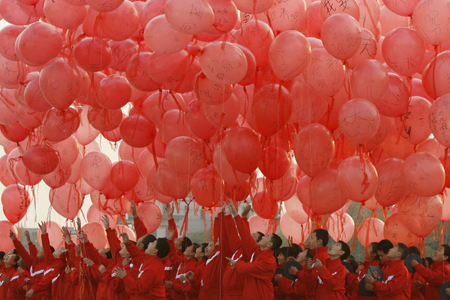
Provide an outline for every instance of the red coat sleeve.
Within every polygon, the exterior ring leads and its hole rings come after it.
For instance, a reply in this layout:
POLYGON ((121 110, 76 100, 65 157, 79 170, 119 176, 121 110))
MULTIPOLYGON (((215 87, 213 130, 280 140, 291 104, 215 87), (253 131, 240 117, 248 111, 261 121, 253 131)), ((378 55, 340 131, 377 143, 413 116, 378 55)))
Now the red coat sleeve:
POLYGON ((44 252, 45 258, 48 260, 53 258, 52 251, 51 253, 51 248, 50 244, 49 237, 48 233, 41 235, 42 244, 44 252))
POLYGON ((119 256, 119 252, 121 249, 120 242, 119 240, 115 234, 111 229, 112 228, 108 228, 107 230, 106 228, 107 237, 109 244, 111 253, 113 258, 117 260, 117 256, 119 256))
MULTIPOLYGON (((106 272, 102 274, 102 281, 106 284, 108 288, 116 293, 124 292, 125 288, 125 287, 123 279, 120 278, 116 276, 112 277, 110 272, 106 272)), ((127 266, 124 268, 128 273, 129 271, 129 266, 127 266)))
POLYGON ((33 263, 33 259, 23 246, 21 242, 17 239, 13 241, 15 248, 19 254, 22 259, 23 259, 25 263, 28 268, 32 268, 31 267, 33 263))
POLYGON ((100 255, 95 247, 89 242, 88 242, 84 244, 84 247, 82 246, 83 251, 86 257, 90 258, 95 264, 99 265, 103 265, 106 267, 109 265, 111 260, 104 257, 100 255))
POLYGON ((266 260, 255 261, 251 263, 242 261, 243 260, 239 260, 236 264, 236 269, 239 273, 252 277, 260 279, 265 279, 268 277, 268 273, 273 275, 275 267, 272 261, 266 260))
POLYGON ((32 258, 37 259, 37 255, 38 251, 36 247, 33 243, 29 242, 31 243, 28 243, 29 248, 29 252, 32 258))
POLYGON ((127 274, 123 279, 126 287, 126 290, 138 294, 145 294, 149 292, 157 283, 159 278, 164 277, 164 268, 156 269, 151 267, 149 268, 145 268, 141 273, 140 277, 135 279, 131 276, 127 274))
POLYGON ((169 220, 168 221, 168 226, 169 228, 173 228, 175 232, 174 233, 174 238, 178 238, 179 236, 176 224, 173 218, 169 220))
POLYGON ((407 289, 410 278, 408 272, 403 270, 398 272, 390 279, 385 277, 386 283, 378 281, 374 281, 372 285, 374 293, 381 293, 385 296, 389 296, 398 294, 399 292, 407 289))
POLYGON ((315 271, 317 275, 321 278, 326 287, 330 290, 334 290, 337 286, 341 286, 344 284, 345 286, 345 280, 346 274, 345 267, 341 268, 339 268, 336 272, 332 273, 324 266, 323 266, 319 269, 315 268, 314 266, 313 271, 314 272, 315 271))
POLYGON ((236 216, 235 220, 239 234, 241 238, 241 241, 246 241, 242 243, 242 249, 245 262, 249 262, 253 253, 255 252, 258 247, 257 243, 256 243, 251 235, 249 227, 245 223, 245 222, 240 216, 236 216))
POLYGON ((136 239, 138 239, 146 235, 147 233, 147 229, 144 224, 142 220, 138 217, 134 218, 134 226, 136 233, 136 239))
POLYGON ((293 286, 293 282, 285 277, 283 277, 278 281, 278 285, 283 294, 292 297, 304 297, 304 296, 306 292, 306 287, 304 283, 300 280, 295 281, 295 282, 293 286))
POLYGON ((178 268, 183 259, 182 257, 181 257, 177 254, 175 244, 173 240, 168 240, 170 247, 170 253, 169 251, 168 257, 172 265, 172 268, 178 268))
POLYGON ((59 270, 52 270, 41 279, 38 283, 31 286, 31 289, 33 289, 35 293, 40 293, 48 290, 51 289, 52 282, 53 278, 54 278, 59 275, 59 270))
POLYGON ((133 266, 134 265, 140 266, 145 260, 145 253, 138 248, 137 247, 134 243, 131 242, 125 245, 132 259, 133 266))
POLYGON ((448 268, 439 268, 433 271, 429 269, 428 269, 424 266, 419 264, 415 268, 418 274, 419 273, 430 285, 436 286, 440 286, 447 280, 445 279, 450 277, 450 273, 448 268))
POLYGON ((227 237, 227 243, 226 245, 228 249, 229 253, 234 253, 240 249, 241 247, 241 240, 238 234, 234 220, 231 216, 225 216, 224 219, 225 229, 225 233, 224 233, 227 237))

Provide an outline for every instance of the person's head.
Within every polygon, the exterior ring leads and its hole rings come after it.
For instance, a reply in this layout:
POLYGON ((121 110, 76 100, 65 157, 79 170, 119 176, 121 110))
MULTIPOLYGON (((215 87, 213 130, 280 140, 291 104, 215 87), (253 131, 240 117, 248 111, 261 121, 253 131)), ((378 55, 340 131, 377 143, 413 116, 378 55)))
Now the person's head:
POLYGON ((265 235, 263 233, 258 231, 259 232, 252 233, 251 235, 257 244, 265 235))
POLYGON ((151 234, 148 234, 141 237, 137 240, 136 245, 140 250, 144 251, 148 247, 149 243, 150 243, 156 240, 156 237, 151 234))
POLYGON ((9 267, 13 266, 16 267, 17 265, 17 263, 20 259, 20 257, 17 251, 14 248, 14 251, 12 253, 8 254, 3 257, 3 260, 5 267, 9 267))
POLYGON ((174 241, 177 252, 184 253, 187 247, 193 246, 192 245, 192 241, 187 237, 179 237, 181 238, 176 238, 174 241))
POLYGON ((204 243, 200 245, 199 244, 196 248, 195 246, 195 254, 194 258, 198 261, 203 260, 201 259, 206 259, 205 252, 205 250, 208 245, 208 243, 204 243))
POLYGON ((425 265, 428 269, 434 262, 432 257, 426 257, 424 261, 425 263, 425 265))
POLYGON ((310 249, 309 248, 305 248, 302 252, 299 253, 296 260, 302 265, 306 265, 307 261, 309 258, 313 259, 313 256, 310 249))
POLYGON ((276 253, 277 253, 276 260, 277 258, 277 264, 279 265, 283 265, 288 261, 290 257, 296 257, 296 253, 294 249, 291 247, 283 247, 279 249, 278 249, 276 253))
POLYGON ((348 245, 344 242, 343 241, 339 241, 333 245, 328 249, 328 253, 330 257, 331 261, 332 260, 339 258, 342 260, 345 260, 350 254, 350 249, 348 245))
POLYGON ((367 256, 364 258, 368 261, 380 260, 380 258, 378 254, 378 242, 372 242, 367 249, 365 256, 367 256))
POLYGON ((195 254, 195 245, 191 244, 190 246, 186 247, 184 252, 183 253, 186 259, 190 259, 194 258, 195 254))
POLYGON ((263 236, 261 239, 258 243, 258 244, 262 251, 263 250, 277 250, 281 246, 282 242, 281 238, 278 235, 274 234, 269 234, 271 235, 263 236))
POLYGON ((378 252, 380 262, 384 264, 385 262, 389 260, 387 256, 388 253, 394 246, 390 240, 385 239, 379 242, 378 241, 377 250, 377 254, 378 252))
POLYGON ((450 246, 448 245, 442 244, 434 253, 433 257, 432 258, 433 262, 439 262, 446 261, 450 262, 450 246))
POLYGON ((19 267, 23 269, 27 269, 28 271, 28 269, 23 259, 21 258, 20 258, 17 263, 17 267, 19 267))
POLYGON ((317 229, 313 231, 313 232, 310 239, 310 249, 313 250, 318 249, 318 248, 327 246, 329 238, 329 235, 327 231, 323 229, 317 229))
POLYGON ((421 255, 420 253, 420 249, 419 251, 418 247, 414 246, 412 246, 408 248, 409 250, 409 254, 416 254, 420 256, 421 255))
POLYGON ((166 257, 169 253, 170 251, 170 247, 169 243, 166 238, 159 238, 149 243, 145 251, 145 255, 150 255, 157 256, 162 259, 166 257))
POLYGON ((387 255, 387 258, 392 261, 397 260, 404 260, 409 254, 409 247, 402 243, 399 243, 390 249, 387 255))
POLYGON ((210 258, 214 252, 215 251, 215 247, 214 242, 209 242, 206 248, 205 249, 205 256, 208 258, 210 258))
POLYGON ((5 255, 5 252, 1 251, 0 252, 0 265, 3 265, 4 264, 3 259, 5 255))
POLYGON ((120 243, 121 249, 119 252, 119 255, 122 257, 130 257, 130 255, 127 249, 125 244, 124 243, 120 243))
POLYGON ((56 249, 53 253, 53 255, 55 258, 59 258, 62 254, 65 249, 66 248, 59 247, 61 248, 56 249))
POLYGON ((292 244, 292 248, 294 252, 293 258, 295 259, 303 250, 301 246, 297 244, 293 243, 292 244))

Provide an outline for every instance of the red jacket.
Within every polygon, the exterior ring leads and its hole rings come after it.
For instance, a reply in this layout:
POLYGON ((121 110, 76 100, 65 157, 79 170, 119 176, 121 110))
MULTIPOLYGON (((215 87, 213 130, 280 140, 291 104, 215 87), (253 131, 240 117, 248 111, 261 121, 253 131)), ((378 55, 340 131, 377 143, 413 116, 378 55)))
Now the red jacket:
POLYGON ((293 281, 290 280, 285 277, 282 277, 278 282, 278 286, 279 288, 283 293, 285 295, 291 299, 308 299, 304 296, 306 296, 306 292, 307 288, 306 289, 304 274, 305 273, 303 270, 296 273, 297 279, 293 281))
POLYGON ((414 281, 419 281, 422 285, 422 287, 425 286, 426 282, 421 275, 416 272, 412 273, 410 273, 411 279, 412 277, 411 286, 411 300, 425 300, 424 293, 424 289, 416 289, 414 286, 414 281))
POLYGON ((402 260, 398 260, 394 261, 388 261, 382 269, 384 277, 382 282, 376 281, 373 282, 373 290, 377 295, 377 299, 382 300, 405 300, 411 298, 411 279, 409 273, 402 260))
POLYGON ((30 274, 28 270, 24 269, 22 273, 19 273, 17 270, 11 278, 10 283, 7 295, 7 299, 10 300, 26 300, 25 296, 26 292, 23 288, 26 284, 25 279, 30 277, 30 274))
POLYGON ((310 270, 305 270, 305 276, 307 279, 306 285, 312 285, 317 283, 317 287, 314 299, 346 300, 348 298, 345 296, 346 290, 345 286, 346 284, 345 280, 346 276, 346 268, 342 263, 340 259, 336 259, 332 260, 328 259, 325 262, 321 261, 323 265, 319 270, 315 266, 310 270), (313 276, 309 276, 310 273, 313 276))
POLYGON ((148 255, 136 279, 131 276, 127 274, 123 279, 124 282, 128 291, 133 291, 133 297, 129 299, 135 300, 148 299, 157 300, 161 299, 161 300, 165 299, 164 265, 162 261, 158 256, 154 256, 148 255))
POLYGON ((199 298, 200 289, 204 271, 206 265, 206 261, 207 260, 203 259, 199 261, 198 260, 196 268, 194 272, 194 279, 192 282, 188 281, 185 284, 185 294, 188 300, 195 300, 199 298))
POLYGON ((146 235, 147 235, 147 229, 145 226, 145 225, 142 220, 138 217, 134 218, 134 226, 136 233, 136 238, 137 240, 142 237, 146 235))
POLYGON ((439 293, 440 287, 443 283, 450 280, 450 264, 446 261, 434 263, 430 266, 431 270, 427 269, 422 265, 417 265, 415 269, 417 273, 418 273, 423 277, 426 282, 425 289, 425 299, 439 299, 440 295, 439 293))
POLYGON ((250 234, 250 230, 241 217, 237 216, 235 219, 241 240, 245 241, 242 245, 244 260, 239 260, 235 266, 239 273, 246 276, 243 295, 244 299, 273 300, 274 296, 272 281, 273 275, 275 272, 277 264, 273 254, 274 250, 261 250, 250 234))
POLYGON ((0 299, 7 299, 8 289, 9 289, 12 277, 15 275, 16 271, 15 267, 13 266, 9 266, 11 267, 4 268, 0 274, 0 299), (9 281, 5 283, 2 282, 6 279, 4 278, 9 278, 9 281))
POLYGON ((359 283, 365 276, 367 272, 367 269, 371 266, 375 266, 379 267, 379 262, 378 260, 374 260, 372 261, 367 261, 363 263, 364 267, 358 274, 348 273, 346 277, 347 279, 347 289, 350 293, 350 295, 349 300, 370 300, 374 298, 372 297, 363 296, 359 291, 359 283))
POLYGON ((176 300, 182 300, 186 299, 185 292, 186 289, 185 284, 181 283, 180 278, 182 275, 186 275, 187 272, 190 271, 194 272, 196 268, 197 264, 197 260, 194 258, 188 260, 185 258, 183 258, 177 254, 173 240, 169 240, 170 248, 171 248, 170 252, 168 256, 172 264, 172 267, 176 269, 175 277, 172 282, 171 299, 176 300))
MULTIPOLYGON (((165 281, 172 281, 172 283, 175 279, 176 274, 176 270, 172 265, 171 261, 167 256, 163 261, 163 262, 165 266, 165 281)), ((168 228, 170 228, 174 229, 174 239, 179 237, 178 236, 178 231, 174 220, 173 218, 169 220, 168 221, 168 228)), ((166 300, 171 300, 171 291, 173 290, 166 288, 166 300)), ((177 253, 181 258, 183 257, 183 253, 177 253)))

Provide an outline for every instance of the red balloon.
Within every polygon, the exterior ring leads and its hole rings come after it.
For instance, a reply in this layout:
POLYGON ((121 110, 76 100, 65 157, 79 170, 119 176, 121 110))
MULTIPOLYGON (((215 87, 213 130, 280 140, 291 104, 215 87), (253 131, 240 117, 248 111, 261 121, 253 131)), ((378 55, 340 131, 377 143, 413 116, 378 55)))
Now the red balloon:
POLYGON ((404 115, 398 119, 396 119, 397 127, 402 130, 402 136, 409 142, 415 145, 417 145, 425 141, 431 135, 429 116, 429 112, 431 105, 429 101, 424 98, 415 96, 409 98, 409 104, 408 113, 404 115))
MULTIPOLYGON (((117 109, 113 110, 90 107, 88 111, 88 119, 91 126, 98 130, 106 132, 110 132, 116 129, 120 132, 120 128, 119 127, 122 122, 123 114, 121 109, 117 109)), ((119 138, 117 141, 121 139, 120 135, 119 133, 119 138)))
MULTIPOLYGON (((422 39, 427 43, 431 45, 441 45, 450 40, 450 24, 446 23, 450 17, 450 13, 447 2, 442 0, 434 0, 430 2, 423 0, 414 5, 411 3, 408 7, 414 6, 413 9, 412 19, 414 20, 414 27, 422 39), (438 12, 431 23, 427 17, 434 13, 438 12)), ((416 0, 412 2, 418 1, 416 0)))
POLYGON ((126 76, 130 84, 134 87, 142 91, 154 91, 160 88, 161 84, 153 80, 149 75, 147 70, 150 68, 150 63, 152 55, 150 52, 141 52, 137 53, 130 58, 128 64, 126 68, 126 76))
POLYGON ((59 163, 56 168, 51 172, 42 176, 43 181, 51 188, 59 188, 63 186, 68 181, 71 176, 72 172, 72 167, 70 166, 63 168, 59 163))
POLYGON ((34 78, 36 79, 31 80, 26 86, 23 97, 25 102, 27 106, 35 111, 40 112, 45 112, 52 108, 52 105, 47 101, 42 93, 39 83, 39 78, 34 78))
POLYGON ((97 72, 102 70, 106 68, 109 64, 111 60, 111 49, 106 41, 100 38, 96 37, 92 38, 90 37, 86 37, 79 42, 75 49, 74 54, 75 59, 78 65, 85 70, 89 72, 97 72))
POLYGON ((41 112, 37 112, 34 110, 25 106, 19 104, 18 106, 17 104, 17 119, 22 126, 28 129, 34 129, 42 125, 42 122, 44 118, 45 114, 41 112))
MULTIPOLYGON (((274 35, 269 25, 262 21, 256 20, 252 20, 247 23, 243 25, 238 36, 238 43, 246 48, 251 51, 255 58, 257 67, 263 67, 269 65, 269 56, 267 55, 269 52, 270 46, 274 39, 274 35)), ((251 6, 253 4, 247 3, 251 6)))
POLYGON ((262 173, 269 179, 274 180, 280 179, 286 172, 289 168, 291 164, 291 160, 289 154, 282 148, 278 147, 278 148, 270 146, 263 149, 262 154, 261 160, 259 164, 259 168, 262 173))
POLYGON ((203 155, 203 151, 200 144, 195 140, 189 137, 182 136, 175 138, 168 143, 165 151, 166 161, 171 168, 175 171, 182 174, 192 174, 205 166, 205 159, 203 155))
POLYGON ((8 171, 8 154, 4 154, 0 159, 0 182, 6 187, 8 186, 16 183, 16 180, 12 177, 8 171))
POLYGON ((208 121, 215 127, 219 127, 223 126, 225 128, 229 127, 234 124, 239 115, 240 102, 233 93, 231 96, 225 103, 217 105, 208 104, 204 104, 203 111, 208 121))
POLYGON ((280 223, 280 228, 284 235, 292 238, 294 243, 301 244, 305 243, 307 239, 310 234, 311 228, 312 230, 311 222, 304 224, 300 224, 295 221, 286 213, 281 216, 280 223))
POLYGON ((358 226, 357 235, 359 240, 363 246, 367 249, 370 244, 374 242, 378 242, 384 239, 384 233, 383 235, 384 225, 385 225, 383 221, 377 218, 367 218, 358 226))
POLYGON ((120 6, 113 10, 105 13, 102 17, 102 21, 101 24, 104 34, 111 39, 117 41, 122 41, 132 37, 135 34, 139 27, 139 15, 138 11, 136 7, 132 2, 125 0, 120 6), (117 20, 121 20, 121 22, 117 22, 117 20))
POLYGON ((375 196, 378 202, 381 206, 386 207, 394 205, 403 200, 403 198, 408 194, 408 190, 403 174, 404 160, 396 158, 391 158, 386 160, 377 166, 378 176, 378 184, 377 188, 375 192, 375 196))
POLYGON ((121 191, 125 192, 130 190, 134 188, 138 181, 140 176, 139 171, 137 167, 132 161, 123 160, 118 162, 114 163, 111 169, 110 178, 114 186, 121 191))
POLYGON ((311 208, 316 214, 321 215, 328 214, 334 212, 342 207, 346 204, 347 200, 346 196, 340 189, 338 183, 338 172, 335 170, 326 170, 317 174, 311 181, 310 195, 311 201, 311 208))
POLYGON ((17 121, 9 125, 0 125, 0 130, 4 137, 9 140, 9 141, 18 143, 24 140, 29 136, 31 132, 29 129, 25 128, 17 121))
POLYGON ((224 190, 224 182, 220 177, 216 170, 215 170, 210 167, 206 167, 199 170, 192 176, 190 183, 190 187, 192 192, 192 196, 199 205, 205 207, 212 207, 220 204, 223 198, 224 190))
POLYGON ((57 213, 66 218, 72 220, 77 216, 78 212, 81 208, 83 201, 81 194, 75 185, 70 184, 66 184, 60 188, 52 189, 50 191, 49 197, 51 205, 57 213))
MULTIPOLYGON (((372 59, 376 59, 377 51, 378 47, 377 40, 372 32, 368 29, 362 27, 362 41, 356 54, 351 58, 347 62, 350 69, 355 69, 358 65, 360 63, 364 61, 372 59)), ((371 1, 374 2, 376 1, 371 1)), ((378 2, 377 3, 379 6, 378 2)))
POLYGON ((448 111, 447 107, 450 103, 450 95, 445 95, 440 97, 431 105, 429 117, 429 126, 434 136, 442 145, 446 147, 450 147, 450 132, 449 128, 450 124, 450 115, 448 111))
POLYGON ((85 5, 81 5, 75 6, 68 3, 64 0, 55 0, 51 1, 44 1, 43 11, 48 22, 60 28, 65 29, 74 29, 81 25, 84 21, 87 15, 88 9, 85 5))
POLYGON ((10 222, 6 221, 0 221, 0 238, 2 239, 2 243, 0 243, 0 251, 2 251, 6 253, 15 248, 13 242, 9 237, 11 230, 17 237, 17 229, 10 222))
POLYGON ((161 210, 157 204, 150 202, 146 202, 137 207, 137 211, 138 215, 142 220, 147 229, 147 233, 152 233, 156 231, 160 225, 162 221, 162 214, 161 210))
POLYGON ((99 96, 98 95, 97 103, 103 108, 112 110, 121 108, 129 102, 132 95, 132 91, 131 87, 126 78, 118 75, 111 75, 103 79, 100 83, 99 96))
POLYGON ((204 111, 204 104, 200 100, 195 100, 190 102, 187 108, 186 115, 186 125, 191 133, 202 139, 207 140, 214 136, 217 131, 217 127, 211 124, 206 117, 204 111))
POLYGON ((409 230, 400 220, 400 216, 396 213, 391 215, 386 221, 384 227, 384 238, 390 240, 393 244, 404 243, 409 247, 418 245, 420 243, 420 239, 409 230))
POLYGON ((227 159, 224 150, 223 152, 223 147, 220 143, 219 145, 217 145, 213 155, 214 167, 225 182, 225 183, 234 185, 235 184, 239 184, 245 182, 249 178, 250 174, 237 171, 231 166, 227 159))
POLYGON ((232 94, 233 90, 233 85, 229 84, 223 84, 217 83, 209 79, 201 72, 196 78, 194 85, 194 91, 198 99, 199 100, 206 104, 210 104, 215 105, 221 104, 225 102, 229 99, 232 94))
POLYGON ((178 173, 172 169, 169 165, 166 160, 160 164, 157 171, 157 175, 158 183, 164 193, 165 194, 175 199, 182 199, 187 197, 190 191, 190 181, 191 175, 187 174, 178 173))
POLYGON ((39 175, 47 174, 55 170, 58 164, 59 160, 57 152, 53 148, 46 145, 38 145, 30 148, 25 151, 23 155, 23 162, 27 169, 36 174, 41 174, 39 175))
POLYGON ((163 90, 154 93, 145 100, 142 105, 142 113, 145 117, 153 122, 158 125, 160 125, 165 112, 172 109, 176 109, 186 111, 186 104, 183 98, 180 94, 176 93, 167 90, 163 90))
POLYGON ((408 109, 409 89, 400 76, 394 73, 388 73, 389 79, 389 84, 388 91, 382 100, 374 104, 378 108, 380 113, 386 116, 395 117, 399 117, 406 113, 408 109))
POLYGON ((94 222, 90 222, 82 227, 82 230, 93 245, 96 249, 100 249, 104 248, 107 244, 107 240, 104 228, 103 227, 100 223, 94 222))
POLYGON ((277 201, 273 200, 269 195, 267 192, 263 191, 256 194, 252 199, 252 206, 255 211, 256 214, 262 218, 267 219, 273 219, 276 215, 278 211, 278 205, 277 201))
POLYGON ((265 186, 270 198, 275 201, 285 201, 291 198, 295 194, 296 190, 297 180, 295 170, 292 166, 280 179, 274 180, 265 180, 265 186))
POLYGON ((1 198, 4 210, 10 214, 14 216, 23 216, 25 215, 30 204, 30 199, 28 193, 23 186, 17 184, 13 184, 5 188, 2 194, 1 198))
POLYGON ((376 105, 383 99, 386 94, 388 90, 389 84, 389 80, 388 73, 385 67, 379 62, 373 59, 369 59, 362 61, 357 65, 352 74, 351 81, 351 87, 355 98, 361 98, 366 99, 370 101, 376 105))
POLYGON ((241 201, 246 200, 250 193, 250 186, 248 182, 244 180, 244 182, 234 185, 230 185, 226 183, 225 184, 225 193, 226 197, 233 200, 233 202, 237 202, 241 201))
POLYGON ((70 107, 64 110, 53 109, 49 110, 45 116, 42 127, 41 128, 43 136, 49 141, 54 142, 58 142, 63 141, 70 137, 78 128, 80 124, 80 117, 77 111, 70 107))
MULTIPOLYGON (((300 126, 305 126, 309 124, 318 122, 322 118, 329 108, 329 103, 331 100, 328 96, 321 95, 314 91, 306 82, 302 80, 301 82, 295 81, 291 89, 291 93, 293 102, 292 113, 290 119, 288 123, 296 123, 298 122, 300 126)), ((335 101, 334 103, 334 107, 337 106, 335 101)))
MULTIPOLYGON (((11 61, 7 59, 0 55, 0 86, 4 88, 14 89, 20 87, 20 84, 24 82, 25 77, 27 73, 27 67, 23 64, 21 62, 11 61)), ((1 6, 1 1, 0 4, 1 6)))
POLYGON ((164 54, 154 53, 149 57, 148 62, 149 69, 146 70, 146 76, 150 75, 151 78, 157 82, 162 83, 169 83, 181 80, 186 73, 188 69, 190 61, 188 51, 183 50, 173 54, 164 54))
POLYGON ((296 189, 296 194, 299 200, 303 205, 303 206, 308 208, 312 207, 310 190, 311 186, 311 180, 313 179, 307 176, 304 176, 299 179, 296 189))
POLYGON ((135 115, 124 119, 120 126, 120 132, 121 136, 126 143, 133 147, 139 147, 137 148, 145 147, 153 142, 156 134, 156 128, 153 123, 142 116, 135 115))
POLYGON ((160 125, 160 133, 163 141, 167 144, 172 140, 177 137, 182 136, 188 136, 188 130, 185 123, 185 116, 184 112, 176 109, 171 109, 164 114, 162 121, 160 125))
POLYGON ((8 60, 17 61, 19 60, 18 56, 16 55, 15 44, 17 37, 23 32, 25 28, 24 26, 7 25, 0 30, 0 54, 8 60))
POLYGON ((110 40, 108 43, 111 49, 112 54, 111 59, 109 67, 114 70, 124 72, 126 71, 127 65, 131 57, 138 52, 138 47, 136 42, 130 39, 123 41, 116 41, 110 40))
POLYGON ((81 168, 81 175, 84 180, 91 186, 97 190, 103 190, 107 185, 111 170, 112 166, 111 162, 107 155, 103 153, 99 152, 91 152, 84 157, 82 161, 81 168))

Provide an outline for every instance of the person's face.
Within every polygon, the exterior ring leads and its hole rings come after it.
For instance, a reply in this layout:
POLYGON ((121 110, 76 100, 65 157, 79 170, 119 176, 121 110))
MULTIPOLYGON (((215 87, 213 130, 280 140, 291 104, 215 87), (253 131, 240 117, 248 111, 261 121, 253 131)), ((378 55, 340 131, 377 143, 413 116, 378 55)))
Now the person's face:
POLYGON ((157 240, 154 241, 148 244, 148 246, 146 250, 145 249, 145 254, 148 255, 156 255, 157 252, 153 251, 156 249, 157 241, 157 240))
POLYGON ((142 242, 145 236, 140 237, 138 240, 137 239, 136 245, 140 250, 144 250, 144 246, 142 242))
POLYGON ((185 257, 187 258, 191 258, 195 256, 194 250, 192 249, 194 249, 194 245, 190 245, 192 246, 187 247, 184 253, 185 257))
POLYGON ((298 254, 300 255, 298 255, 296 260, 301 264, 306 263, 308 257, 307 256, 308 250, 306 249, 304 250, 303 251, 298 254))
POLYGON ((195 254, 194 258, 199 261, 200 260, 204 257, 205 253, 202 252, 202 248, 201 246, 197 248, 195 254))
POLYGON ((330 256, 335 257, 340 257, 341 255, 342 245, 339 243, 335 243, 327 251, 330 256))
POLYGON ((121 250, 119 252, 120 256, 123 257, 128 257, 130 256, 125 244, 123 243, 119 244, 121 245, 121 250))
POLYGON ((37 254, 37 258, 41 259, 45 258, 45 254, 43 249, 39 250, 37 254))
POLYGON ((174 241, 175 247, 177 250, 177 252, 181 252, 182 246, 181 247, 182 243, 182 238, 175 238, 174 241))
POLYGON ((287 259, 283 254, 279 253, 277 257, 277 263, 280 267, 280 265, 284 265, 287 261, 287 259))
POLYGON ((258 245, 261 247, 265 247, 263 248, 269 247, 269 243, 271 243, 271 241, 272 235, 265 235, 267 236, 263 236, 259 242, 258 241, 258 245))
POLYGON ((387 258, 390 260, 395 260, 397 258, 398 254, 398 246, 396 245, 388 251, 387 258))
POLYGON ((254 233, 251 234, 251 235, 255 241, 256 242, 259 240, 260 236, 260 234, 256 232, 254 233))
POLYGON ((315 249, 319 248, 318 242, 317 239, 316 234, 317 233, 313 232, 310 239, 310 248, 311 250, 315 250, 315 249))
POLYGON ((15 260, 17 255, 15 254, 8 254, 10 255, 6 255, 3 260, 5 265, 6 267, 7 265, 7 267, 16 265, 16 264, 15 260))
POLYGON ((211 241, 205 249, 205 256, 209 258, 213 254, 215 249, 213 241, 212 243, 211 241))
POLYGON ((106 254, 109 250, 109 248, 101 248, 103 249, 99 249, 98 252, 100 255, 106 258, 107 255, 106 254))
POLYGON ((384 263, 388 261, 390 259, 386 256, 388 255, 383 252, 384 251, 378 250, 377 252, 380 258, 380 262, 384 264, 384 263))
POLYGON ((444 255, 445 250, 444 247, 440 246, 434 253, 432 260, 435 262, 440 262, 444 261, 449 258, 445 256, 444 255))

